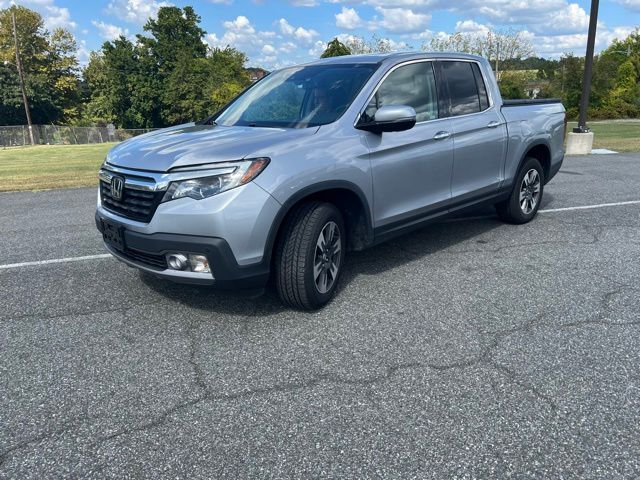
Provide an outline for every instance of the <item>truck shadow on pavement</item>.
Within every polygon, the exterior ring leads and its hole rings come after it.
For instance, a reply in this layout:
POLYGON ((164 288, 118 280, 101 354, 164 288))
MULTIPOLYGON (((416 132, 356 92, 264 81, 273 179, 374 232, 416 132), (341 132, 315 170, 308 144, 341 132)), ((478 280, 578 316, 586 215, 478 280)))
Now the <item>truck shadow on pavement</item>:
MULTIPOLYGON (((449 219, 431 224, 369 249, 359 252, 349 252, 340 282, 338 295, 348 289, 350 284, 360 276, 381 275, 408 263, 423 259, 439 252, 476 239, 474 243, 485 244, 492 242, 485 238, 490 231, 505 225, 496 215, 492 206, 465 211, 449 219)), ((159 279, 140 272, 140 278, 150 289, 170 300, 179 302, 188 307, 219 313, 252 317, 273 315, 290 309, 281 304, 273 285, 269 284, 264 292, 223 291, 204 286, 182 285, 159 279)), ((542 208, 553 200, 551 195, 545 195, 542 208)))

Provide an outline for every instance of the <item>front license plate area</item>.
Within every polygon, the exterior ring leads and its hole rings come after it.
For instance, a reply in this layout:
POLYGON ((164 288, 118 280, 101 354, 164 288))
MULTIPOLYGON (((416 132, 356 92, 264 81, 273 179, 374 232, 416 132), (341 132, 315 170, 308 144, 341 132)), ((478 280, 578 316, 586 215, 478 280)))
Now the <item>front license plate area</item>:
POLYGON ((125 247, 123 229, 120 225, 104 220, 102 220, 102 224, 103 228, 102 230, 104 242, 116 249, 124 252, 125 247))

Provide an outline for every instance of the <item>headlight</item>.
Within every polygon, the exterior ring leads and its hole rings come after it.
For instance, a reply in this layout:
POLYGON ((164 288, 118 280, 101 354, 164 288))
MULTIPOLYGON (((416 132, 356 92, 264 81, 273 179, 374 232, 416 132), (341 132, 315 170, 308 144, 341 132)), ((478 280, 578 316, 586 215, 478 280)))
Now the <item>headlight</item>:
MULTIPOLYGON (((257 158, 233 163, 233 165, 237 165, 232 172, 216 175, 212 175, 187 179, 183 179, 171 182, 162 200, 164 202, 181 198, 187 197, 199 200, 204 199, 250 182, 260 174, 269 163, 269 158, 257 158)), ((194 170, 193 175, 197 176, 198 172, 194 170)))

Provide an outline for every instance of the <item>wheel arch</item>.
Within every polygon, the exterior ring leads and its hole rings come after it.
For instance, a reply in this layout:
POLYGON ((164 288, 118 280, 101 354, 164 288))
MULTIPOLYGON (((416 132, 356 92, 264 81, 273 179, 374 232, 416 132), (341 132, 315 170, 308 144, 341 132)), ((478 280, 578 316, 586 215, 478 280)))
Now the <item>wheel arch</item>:
POLYGON ((535 158, 542 164, 545 182, 546 184, 550 178, 551 160, 551 150, 549 144, 545 141, 537 141, 527 146, 524 153, 521 158, 516 173, 518 172, 528 157, 535 158))
POLYGON ((347 232, 347 246, 349 250, 361 250, 373 242, 373 225, 369 203, 363 191, 356 184, 346 181, 335 180, 320 182, 299 190, 286 200, 276 215, 269 232, 263 259, 270 263, 278 237, 286 220, 297 206, 308 201, 324 201, 334 204, 341 212, 345 221, 347 232))

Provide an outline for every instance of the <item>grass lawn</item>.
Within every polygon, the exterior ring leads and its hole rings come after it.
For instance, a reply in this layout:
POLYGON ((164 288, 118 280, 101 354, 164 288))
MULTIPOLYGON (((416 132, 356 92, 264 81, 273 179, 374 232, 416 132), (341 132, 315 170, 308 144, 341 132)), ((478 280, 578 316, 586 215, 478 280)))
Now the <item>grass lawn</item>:
MULTIPOLYGON (((604 148, 619 152, 640 152, 640 120, 632 120, 628 121, 599 121, 587 122, 588 127, 594 132, 594 148, 604 148)), ((568 127, 568 132, 577 126, 577 122, 569 122, 568 127)))
POLYGON ((109 149, 113 147, 114 143, 105 144, 76 145, 13 147, 5 149, 0 149, 0 191, 34 190, 88 186, 97 186, 97 172, 109 149))

